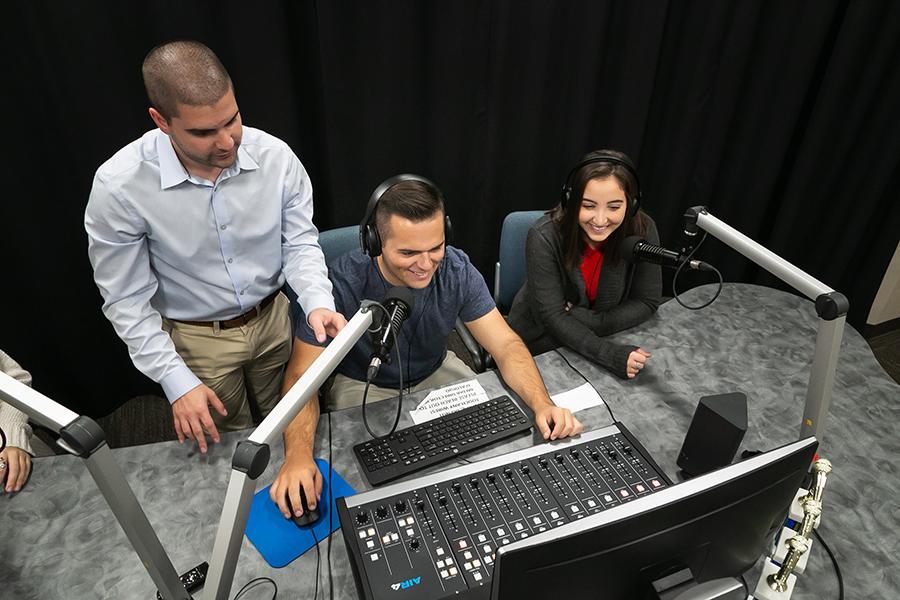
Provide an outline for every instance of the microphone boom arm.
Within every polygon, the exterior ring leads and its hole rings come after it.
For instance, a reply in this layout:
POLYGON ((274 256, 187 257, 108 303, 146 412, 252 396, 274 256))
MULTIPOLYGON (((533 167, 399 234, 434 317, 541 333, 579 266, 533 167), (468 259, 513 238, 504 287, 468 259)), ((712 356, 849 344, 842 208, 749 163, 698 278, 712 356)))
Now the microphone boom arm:
POLYGON ((0 373, 0 399, 25 413, 36 422, 50 429, 61 437, 56 443, 67 452, 83 459, 88 470, 119 524, 157 588, 167 600, 190 600, 191 596, 186 591, 173 565, 119 466, 115 461, 107 444, 103 430, 90 418, 76 413, 4 373, 0 373))
POLYGON ((269 459, 269 445, 274 438, 279 435, 302 409, 372 323, 374 313, 364 304, 278 403, 247 440, 240 442, 235 450, 232 463, 232 471, 227 490, 221 518, 213 548, 203 599, 228 600, 257 479, 266 469, 269 459))
POLYGON ((847 298, 766 248, 709 213, 705 206, 696 206, 688 209, 684 216, 689 222, 695 218, 698 226, 795 289, 814 301, 819 320, 816 342, 806 397, 806 403, 800 429, 800 439, 813 435, 821 441, 824 436, 825 418, 829 411, 838 356, 849 304, 847 298))

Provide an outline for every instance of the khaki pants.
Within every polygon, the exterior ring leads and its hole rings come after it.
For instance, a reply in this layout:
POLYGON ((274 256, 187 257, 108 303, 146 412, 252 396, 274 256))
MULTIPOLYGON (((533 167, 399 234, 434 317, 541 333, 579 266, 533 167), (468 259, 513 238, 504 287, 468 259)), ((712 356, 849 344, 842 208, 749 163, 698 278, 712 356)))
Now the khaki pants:
MULTIPOLYGON (((338 374, 325 398, 325 410, 339 410, 361 405, 366 382, 357 380, 338 374)), ((440 367, 430 376, 411 388, 409 392, 415 392, 426 389, 445 385, 457 381, 474 377, 475 373, 461 360, 453 352, 448 350, 445 358, 440 367)), ((367 404, 395 397, 399 394, 397 389, 384 388, 371 385, 368 391, 367 404)))
POLYGON ((187 324, 163 318, 163 329, 169 333, 178 353, 195 375, 215 392, 229 413, 224 417, 211 408, 210 413, 218 430, 236 430, 251 427, 254 423, 250 403, 252 398, 256 403, 262 416, 268 415, 280 397, 284 368, 290 356, 292 338, 288 313, 289 302, 284 293, 280 293, 259 315, 240 327, 219 330, 210 326, 187 324))

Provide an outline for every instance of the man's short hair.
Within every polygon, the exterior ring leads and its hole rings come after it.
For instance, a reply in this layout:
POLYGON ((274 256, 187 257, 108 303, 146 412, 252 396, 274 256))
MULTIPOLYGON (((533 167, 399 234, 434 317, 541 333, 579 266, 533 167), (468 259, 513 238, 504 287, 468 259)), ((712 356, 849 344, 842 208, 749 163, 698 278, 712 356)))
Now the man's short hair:
POLYGON ((382 195, 377 204, 375 219, 377 230, 382 241, 386 239, 390 233, 388 224, 391 216, 396 215, 416 223, 428 220, 438 213, 444 214, 444 200, 440 190, 423 182, 417 181, 404 181, 394 185, 382 195))
POLYGON ((220 100, 232 87, 232 81, 227 71, 213 51, 202 43, 190 40, 182 40, 162 44, 152 49, 145 58, 142 67, 143 80, 151 105, 167 120, 177 115, 178 105, 201 106, 210 106, 220 100))

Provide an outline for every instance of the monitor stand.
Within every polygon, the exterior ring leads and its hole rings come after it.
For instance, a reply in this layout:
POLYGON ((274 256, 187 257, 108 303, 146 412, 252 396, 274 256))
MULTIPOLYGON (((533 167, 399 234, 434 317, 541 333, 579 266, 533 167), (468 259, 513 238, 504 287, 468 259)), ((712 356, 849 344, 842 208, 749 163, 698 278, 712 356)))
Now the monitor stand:
POLYGON ((660 600, 744 600, 747 595, 743 584, 739 579, 731 577, 716 579, 700 583, 696 582, 690 570, 686 568, 656 581, 652 584, 660 600))

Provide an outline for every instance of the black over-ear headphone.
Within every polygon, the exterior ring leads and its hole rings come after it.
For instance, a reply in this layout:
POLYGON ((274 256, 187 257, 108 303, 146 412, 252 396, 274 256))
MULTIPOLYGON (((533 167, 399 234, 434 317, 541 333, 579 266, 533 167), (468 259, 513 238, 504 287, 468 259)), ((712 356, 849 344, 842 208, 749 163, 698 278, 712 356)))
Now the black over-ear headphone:
POLYGON ((580 169, 588 165, 598 163, 604 163, 622 166, 628 170, 635 179, 637 188, 635 198, 627 198, 628 208, 626 218, 633 217, 639 209, 642 199, 640 180, 636 168, 630 159, 624 158, 604 152, 594 152, 588 157, 578 163, 569 171, 562 189, 561 201, 563 209, 567 211, 572 209, 575 202, 580 202, 581 198, 573 198, 571 179, 580 169))
MULTIPOLYGON (((376 222, 376 211, 378 203, 383 195, 396 184, 408 181, 414 181, 424 184, 432 190, 437 197, 442 197, 438 187, 432 182, 424 177, 412 174, 400 174, 386 180, 377 186, 369 198, 364 216, 360 224, 359 236, 361 249, 371 257, 376 257, 382 253, 382 241, 379 234, 376 222)), ((444 229, 445 245, 450 243, 452 239, 452 225, 444 205, 444 229)))

